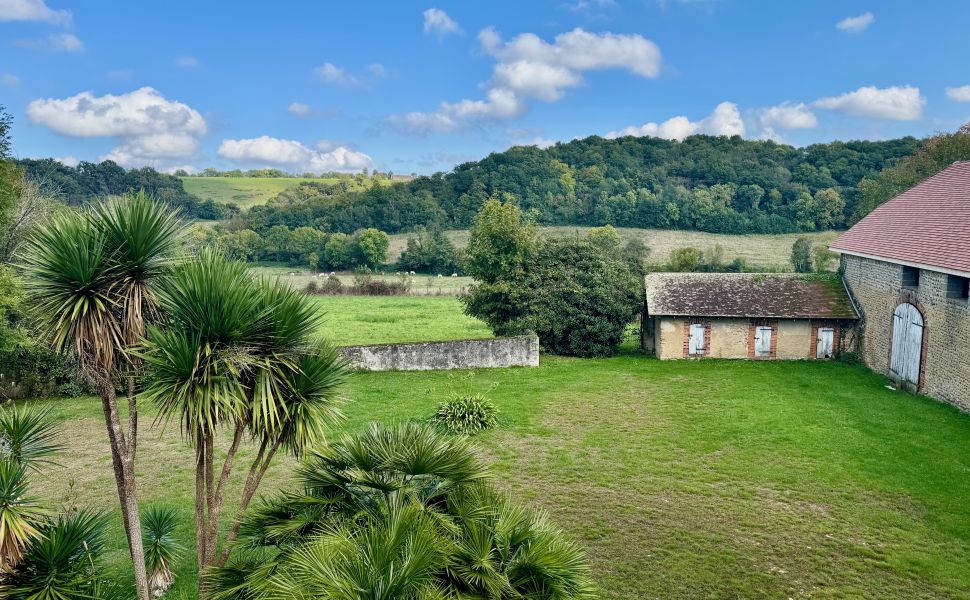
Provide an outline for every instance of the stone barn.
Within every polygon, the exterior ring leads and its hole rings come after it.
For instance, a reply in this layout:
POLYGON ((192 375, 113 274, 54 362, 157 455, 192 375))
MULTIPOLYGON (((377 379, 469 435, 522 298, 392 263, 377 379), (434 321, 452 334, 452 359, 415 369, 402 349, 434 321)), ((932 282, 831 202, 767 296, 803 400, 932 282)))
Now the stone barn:
POLYGON ((890 376, 903 386, 953 404, 965 411, 970 411, 970 307, 967 302, 970 289, 970 160, 956 163, 883 204, 838 238, 830 247, 840 254, 845 280, 862 315, 861 353, 864 360, 872 369, 890 376))
POLYGON ((847 343, 847 334, 859 316, 841 282, 833 277, 792 274, 730 273, 654 273, 646 276, 646 304, 641 330, 643 350, 662 359, 690 358, 777 359, 825 359, 834 357, 847 343))

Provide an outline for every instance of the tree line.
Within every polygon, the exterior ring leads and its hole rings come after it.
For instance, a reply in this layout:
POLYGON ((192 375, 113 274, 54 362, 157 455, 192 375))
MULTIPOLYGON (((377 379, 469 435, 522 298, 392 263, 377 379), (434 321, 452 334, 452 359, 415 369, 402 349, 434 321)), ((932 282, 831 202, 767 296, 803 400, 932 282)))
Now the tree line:
POLYGON ((266 205, 253 207, 242 216, 248 227, 260 233, 275 225, 308 226, 348 233, 365 226, 390 232, 411 231, 421 226, 468 228, 485 200, 493 198, 515 203, 538 225, 610 225, 626 227, 685 229, 724 233, 785 233, 845 227, 869 202, 862 198, 865 188, 860 184, 918 151, 924 143, 912 137, 883 141, 832 142, 799 148, 767 141, 697 135, 680 142, 648 137, 626 137, 610 141, 596 136, 544 148, 520 146, 457 166, 452 172, 420 177, 403 183, 349 192, 324 182, 307 182, 283 192, 266 205))

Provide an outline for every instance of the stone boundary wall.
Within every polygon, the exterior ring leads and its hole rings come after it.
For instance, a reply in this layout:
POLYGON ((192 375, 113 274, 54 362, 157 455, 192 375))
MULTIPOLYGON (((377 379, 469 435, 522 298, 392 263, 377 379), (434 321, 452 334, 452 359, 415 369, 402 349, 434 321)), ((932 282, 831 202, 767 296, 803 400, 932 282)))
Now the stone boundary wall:
POLYGON ((340 351, 352 369, 371 371, 411 371, 465 369, 470 368, 498 368, 516 366, 539 366, 539 342, 535 334, 506 338, 370 345, 341 347, 340 351))

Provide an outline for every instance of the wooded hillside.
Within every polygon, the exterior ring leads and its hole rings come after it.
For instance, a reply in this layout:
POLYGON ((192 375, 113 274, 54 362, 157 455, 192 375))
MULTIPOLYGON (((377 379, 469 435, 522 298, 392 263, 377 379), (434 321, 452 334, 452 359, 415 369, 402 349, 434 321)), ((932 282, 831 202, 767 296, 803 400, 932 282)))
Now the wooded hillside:
POLYGON ((679 142, 649 137, 627 137, 611 140, 595 137, 558 144, 546 149, 522 145, 455 168, 452 172, 417 178, 406 183, 354 192, 327 183, 309 182, 283 192, 266 206, 254 206, 245 216, 248 228, 263 232, 273 225, 310 226, 330 231, 352 231, 365 226, 395 232, 433 223, 449 228, 466 228, 485 199, 495 197, 516 202, 542 225, 612 225, 625 227, 689 229, 725 233, 778 233, 843 227, 859 202, 859 182, 915 153, 922 143, 911 137, 885 141, 834 142, 799 148, 770 142, 698 135, 679 142))

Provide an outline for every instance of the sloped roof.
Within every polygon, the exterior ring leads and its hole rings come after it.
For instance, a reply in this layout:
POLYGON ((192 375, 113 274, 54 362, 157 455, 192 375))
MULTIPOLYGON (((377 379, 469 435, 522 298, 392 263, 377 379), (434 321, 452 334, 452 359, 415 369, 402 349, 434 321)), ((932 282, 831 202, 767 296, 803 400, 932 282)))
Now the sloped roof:
POLYGON ((842 235, 831 246, 832 250, 916 266, 925 267, 970 274, 970 161, 960 161, 881 205, 842 235))
POLYGON ((728 273, 653 273, 646 276, 647 314, 655 316, 738 317, 773 318, 859 319, 841 282, 836 277, 792 274, 728 273))

